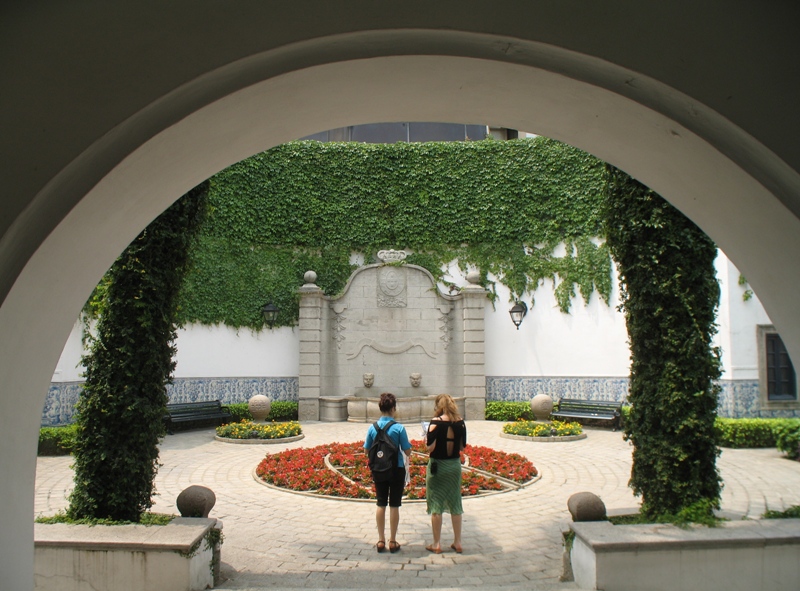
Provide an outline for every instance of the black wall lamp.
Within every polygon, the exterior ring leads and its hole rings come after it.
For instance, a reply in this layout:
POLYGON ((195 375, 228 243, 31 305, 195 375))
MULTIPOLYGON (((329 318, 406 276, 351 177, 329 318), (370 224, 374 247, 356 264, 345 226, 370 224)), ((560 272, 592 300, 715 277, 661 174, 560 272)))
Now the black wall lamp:
POLYGON ((262 309, 262 313, 269 328, 272 329, 276 321, 279 310, 280 309, 271 302, 268 302, 262 309))
POLYGON ((518 301, 509 311, 512 321, 519 331, 519 327, 528 311, 528 306, 524 303, 526 302, 518 301))

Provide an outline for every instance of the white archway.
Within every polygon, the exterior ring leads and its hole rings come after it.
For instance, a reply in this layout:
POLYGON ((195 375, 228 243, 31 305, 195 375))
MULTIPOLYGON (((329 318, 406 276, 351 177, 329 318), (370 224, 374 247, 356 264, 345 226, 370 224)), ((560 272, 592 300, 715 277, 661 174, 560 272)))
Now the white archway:
MULTIPOLYGON (((395 120, 483 122, 536 132, 573 144, 625 169, 669 199, 708 232, 747 276, 796 357, 800 357, 800 319, 794 317, 794 294, 800 286, 800 221, 790 209, 800 184, 797 172, 745 131, 707 106, 657 79, 616 66, 591 55, 484 33, 478 8, 471 33, 407 29, 310 38, 285 49, 248 55, 222 66, 210 62, 171 92, 135 111, 108 132, 80 150, 44 184, 10 222, 0 244, 0 278, 7 294, 0 308, 0 374, 3 378, 0 424, 4 438, 0 468, 7 477, 0 481, 0 496, 6 503, 8 529, 19 533, 5 542, 0 563, 3 579, 13 588, 30 588, 32 567, 32 503, 36 434, 48 382, 75 316, 99 277, 136 233, 186 190, 235 161, 288 140, 337 126, 395 120)), ((432 25, 443 28, 438 15, 431 15, 432 25)))

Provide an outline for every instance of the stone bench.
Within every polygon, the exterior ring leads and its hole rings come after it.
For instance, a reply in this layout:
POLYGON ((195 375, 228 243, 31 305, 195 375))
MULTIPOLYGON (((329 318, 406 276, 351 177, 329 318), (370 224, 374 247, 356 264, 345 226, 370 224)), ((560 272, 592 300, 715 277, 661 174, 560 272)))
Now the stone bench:
POLYGON ((176 518, 166 526, 123 525, 99 526, 61 524, 34 524, 34 575, 36 591, 78 591, 86 589, 123 589, 131 591, 192 591, 213 588, 219 563, 219 545, 210 547, 212 529, 222 527, 216 519, 202 518, 176 518))

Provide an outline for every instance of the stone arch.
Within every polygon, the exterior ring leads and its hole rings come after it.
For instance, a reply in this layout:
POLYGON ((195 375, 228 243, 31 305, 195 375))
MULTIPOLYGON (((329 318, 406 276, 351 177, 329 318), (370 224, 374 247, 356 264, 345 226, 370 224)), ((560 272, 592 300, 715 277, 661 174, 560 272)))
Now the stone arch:
POLYGON ((0 456, 0 496, 6 503, 8 532, 0 560, 4 580, 13 588, 32 588, 32 501, 36 431, 49 378, 74 317, 97 279, 135 234, 188 188, 233 162, 287 140, 337 126, 395 120, 482 122, 535 132, 571 143, 623 168, 664 195, 710 234, 749 279, 794 355, 800 358, 800 320, 794 312, 794 294, 800 286, 800 181, 796 115, 790 110, 800 96, 797 77, 780 76, 800 44, 791 26, 797 15, 766 7, 758 14, 733 15, 724 2, 708 14, 687 16, 676 9, 652 7, 634 15, 630 4, 618 2, 619 11, 567 2, 547 8, 512 3, 502 8, 475 3, 467 13, 462 2, 426 10, 426 5, 376 9, 370 4, 350 15, 332 13, 330 4, 320 0, 296 7, 234 15, 177 1, 153 22, 123 3, 88 23, 78 6, 52 6, 46 15, 15 7, 2 21, 4 43, 26 40, 30 53, 1 52, 15 82, 4 91, 4 176, 8 183, 1 224, 0 255, 0 374, 3 378, 0 424, 5 440, 0 456), (752 43, 739 43, 741 31, 751 34, 752 43), (59 95, 61 112, 47 101, 59 95), (77 29, 83 43, 68 43, 77 29), (650 33, 632 38, 632 29, 650 33))

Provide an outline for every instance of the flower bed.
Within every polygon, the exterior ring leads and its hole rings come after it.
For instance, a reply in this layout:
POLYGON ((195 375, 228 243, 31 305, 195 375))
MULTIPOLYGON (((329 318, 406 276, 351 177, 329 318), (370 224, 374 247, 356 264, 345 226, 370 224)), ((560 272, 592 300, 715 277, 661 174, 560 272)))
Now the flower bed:
POLYGON ((276 423, 256 423, 246 420, 238 422, 222 425, 216 428, 216 435, 221 438, 242 440, 253 439, 267 440, 288 438, 300 435, 302 431, 299 423, 295 421, 276 423))
MULTIPOLYGON (((310 448, 295 449, 268 455, 256 468, 256 475, 269 484, 290 490, 303 491, 326 496, 367 499, 375 497, 366 455, 362 441, 351 443, 333 443, 310 448)), ((504 490, 513 487, 497 478, 510 480, 520 485, 527 483, 538 475, 532 463, 519 454, 509 454, 484 447, 468 445, 462 454, 462 463, 466 463, 462 475, 462 495, 469 496, 504 490)), ((408 499, 424 499, 426 472, 428 459, 423 441, 412 441, 412 454, 410 460, 411 479, 405 493, 408 499)))
POLYGON ((559 437, 576 436, 582 434, 582 426, 576 422, 565 422, 554 420, 551 422, 546 423, 530 421, 517 421, 506 424, 503 428, 503 433, 513 435, 529 437, 549 437, 553 436, 552 429, 556 430, 555 436, 559 437))

